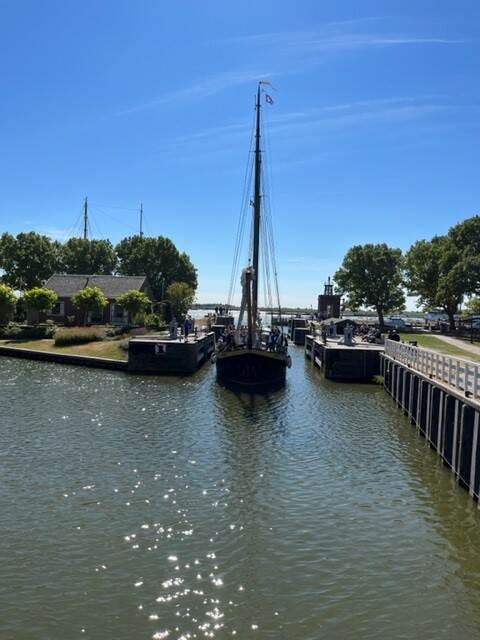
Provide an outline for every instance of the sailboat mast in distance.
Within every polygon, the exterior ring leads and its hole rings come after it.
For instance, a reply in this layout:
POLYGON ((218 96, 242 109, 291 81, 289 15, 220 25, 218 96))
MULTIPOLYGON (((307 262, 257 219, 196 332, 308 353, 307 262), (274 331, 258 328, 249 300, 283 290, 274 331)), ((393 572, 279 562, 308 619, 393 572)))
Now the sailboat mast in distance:
POLYGON ((256 119, 255 142, 255 160, 254 183, 254 191, 253 206, 254 210, 253 231, 253 249, 252 264, 253 270, 252 313, 254 326, 256 322, 258 314, 258 293, 259 271, 260 222, 261 208, 261 162, 260 139, 260 111, 261 107, 260 98, 260 82, 257 89, 256 104, 256 119))
POLYGON ((141 203, 140 208, 140 230, 139 234, 142 239, 143 235, 143 203, 141 203))
POLYGON ((87 197, 85 197, 84 204, 84 222, 83 239, 85 240, 87 239, 88 227, 88 201, 87 197))

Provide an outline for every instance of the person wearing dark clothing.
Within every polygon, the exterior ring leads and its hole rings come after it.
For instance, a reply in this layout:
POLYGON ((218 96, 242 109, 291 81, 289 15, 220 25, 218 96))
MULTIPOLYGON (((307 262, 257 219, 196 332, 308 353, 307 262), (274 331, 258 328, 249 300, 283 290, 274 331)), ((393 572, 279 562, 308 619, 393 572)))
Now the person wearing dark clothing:
POLYGON ((388 339, 392 340, 393 341, 400 342, 401 339, 399 334, 395 328, 394 328, 390 330, 388 334, 388 339))

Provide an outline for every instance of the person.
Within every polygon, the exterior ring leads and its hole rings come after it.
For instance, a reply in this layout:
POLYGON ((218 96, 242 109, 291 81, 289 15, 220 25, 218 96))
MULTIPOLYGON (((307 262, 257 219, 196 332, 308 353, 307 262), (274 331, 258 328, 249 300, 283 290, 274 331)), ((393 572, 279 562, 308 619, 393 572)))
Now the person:
POLYGON ((190 327, 190 323, 189 318, 187 315, 184 322, 184 336, 186 341, 188 338, 190 327))
POLYGON ((178 324, 175 316, 173 316, 169 324, 170 336, 171 339, 176 339, 177 337, 178 324))
POLYGON ((219 309, 217 305, 215 308, 215 315, 218 316, 219 309))
POLYGON ((401 339, 399 334, 396 329, 397 328, 392 328, 391 330, 390 328, 388 335, 388 339, 392 340, 393 341, 400 342, 401 339))

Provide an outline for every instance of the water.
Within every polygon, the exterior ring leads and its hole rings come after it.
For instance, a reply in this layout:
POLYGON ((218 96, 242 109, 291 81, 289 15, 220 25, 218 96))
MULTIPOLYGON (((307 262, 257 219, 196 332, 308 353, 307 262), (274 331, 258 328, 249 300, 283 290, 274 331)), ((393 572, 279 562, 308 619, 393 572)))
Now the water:
POLYGON ((265 398, 235 395, 216 386, 210 364, 193 377, 183 379, 144 377, 1 358, 0 499, 0 638, 20 640, 245 638, 331 639, 480 638, 480 512, 379 387, 326 383, 304 358, 302 350, 293 350, 294 365, 286 389, 265 398))

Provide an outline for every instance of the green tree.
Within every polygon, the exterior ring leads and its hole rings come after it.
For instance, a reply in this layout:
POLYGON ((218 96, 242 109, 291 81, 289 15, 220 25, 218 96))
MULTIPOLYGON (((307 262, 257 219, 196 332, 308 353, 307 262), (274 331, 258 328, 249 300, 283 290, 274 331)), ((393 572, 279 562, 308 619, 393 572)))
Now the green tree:
POLYGON ((46 312, 50 311, 58 299, 58 295, 50 289, 42 287, 35 287, 25 292, 24 299, 26 307, 37 311, 38 312, 46 312))
POLYGON ((411 295, 418 295, 420 304, 427 308, 442 308, 449 317, 450 330, 455 330, 455 316, 466 292, 469 287, 469 276, 466 264, 462 257, 462 253, 450 236, 435 236, 431 241, 423 240, 415 242, 407 253, 405 259, 405 266, 406 284, 411 295))
POLYGON ((133 289, 126 292, 117 299, 117 303, 123 308, 128 311, 132 318, 135 320, 140 313, 150 311, 151 302, 147 295, 144 292, 133 289))
POLYGON ((472 315, 480 315, 480 296, 472 296, 466 303, 464 309, 464 315, 468 317, 472 315))
POLYGON ((72 304, 84 314, 84 324, 86 324, 88 315, 89 312, 100 311, 108 304, 108 301, 101 289, 97 287, 85 287, 77 292, 72 298, 72 304))
POLYGON ((457 259, 458 265, 458 269, 463 271, 464 277, 466 294, 480 294, 480 215, 476 215, 463 221, 454 226, 449 230, 448 237, 452 242, 459 255, 457 259))
POLYGON ((63 245, 61 250, 62 270, 68 274, 112 274, 115 270, 117 259, 115 251, 113 246, 109 240, 84 239, 80 238, 71 238, 63 245))
POLYGON ((368 307, 373 307, 378 315, 380 327, 384 327, 384 314, 404 307, 405 298, 402 286, 402 253, 400 249, 392 248, 384 244, 373 244, 357 245, 351 248, 345 256, 341 267, 335 274, 334 278, 341 292, 347 294, 349 308, 356 309, 363 306, 368 307))
POLYGON ((61 244, 45 236, 32 231, 27 233, 20 233, 15 237, 5 232, 0 238, 0 268, 4 270, 3 281, 16 289, 24 290, 39 286, 55 272, 59 269, 61 244))
POLYGON ((147 275, 154 299, 159 302, 163 299, 165 292, 171 283, 180 281, 184 282, 195 291, 197 286, 197 277, 196 270, 187 254, 179 252, 173 242, 169 239, 161 236, 157 237, 141 237, 137 235, 123 239, 115 248, 119 259, 118 272, 124 275, 147 275))
POLYGON ((184 282, 174 282, 167 288, 166 297, 169 303, 172 315, 176 316, 177 320, 185 316, 188 310, 192 305, 195 295, 194 289, 184 282))
POLYGON ((0 284, 0 326, 6 326, 10 321, 13 317, 15 312, 17 297, 13 289, 9 286, 5 284, 0 284))

